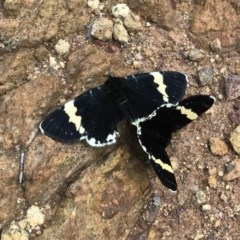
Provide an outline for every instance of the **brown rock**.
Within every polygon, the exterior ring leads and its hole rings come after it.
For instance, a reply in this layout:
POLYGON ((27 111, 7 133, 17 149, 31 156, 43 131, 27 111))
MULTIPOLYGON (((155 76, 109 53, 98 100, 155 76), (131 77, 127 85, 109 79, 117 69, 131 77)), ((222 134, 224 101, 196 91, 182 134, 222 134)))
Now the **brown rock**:
POLYGON ((101 18, 96 20, 95 20, 92 26, 91 31, 91 35, 96 38, 100 40, 107 41, 105 40, 110 40, 112 39, 113 29, 113 24, 112 20, 105 18, 101 18))
POLYGON ((194 15, 194 19, 191 26, 192 31, 196 34, 201 34, 205 32, 212 31, 217 31, 232 30, 236 28, 238 26, 239 22, 239 17, 234 10, 229 2, 225 0, 221 1, 220 1, 216 4, 215 0, 206 0, 206 3, 197 9, 196 8, 196 12, 194 15))
POLYGON ((212 38, 213 39, 217 38, 221 41, 222 47, 230 47, 238 44, 239 32, 235 30, 238 28, 240 20, 239 16, 232 6, 229 1, 225 0, 216 2, 215 0, 206 0, 205 3, 197 6, 195 11, 193 20, 191 24, 191 29, 197 36, 196 41, 201 42, 205 42, 205 34, 208 34, 208 38, 212 38))
POLYGON ((226 96, 228 100, 232 100, 238 98, 240 95, 240 75, 230 75, 225 78, 225 86, 226 96))
POLYGON ((236 159, 227 166, 227 172, 223 177, 223 178, 225 181, 229 181, 233 180, 237 178, 240 178, 240 159, 236 159))
POLYGON ((208 183, 211 188, 215 188, 217 185, 217 180, 215 176, 210 175, 208 178, 208 183))
POLYGON ((215 52, 219 52, 221 49, 221 41, 217 38, 213 40, 210 44, 211 50, 215 52))
POLYGON ((161 1, 155 0, 151 1, 145 0, 138 1, 134 0, 128 0, 127 3, 130 8, 135 12, 141 16, 146 19, 149 19, 154 22, 158 24, 158 25, 168 29, 171 29, 177 26, 176 17, 176 13, 173 8, 171 2, 172 1, 161 1))
POLYGON ((171 158, 170 156, 170 160, 173 170, 176 171, 178 169, 179 165, 179 161, 177 157, 172 156, 171 158))
POLYGON ((235 104, 233 106, 234 110, 229 113, 229 118, 233 124, 237 125, 240 124, 240 102, 235 102, 235 104))
POLYGON ((0 95, 1 95, 22 85, 27 82, 27 80, 26 76, 34 69, 36 62, 31 51, 27 50, 20 50, 14 57, 12 56, 7 56, 4 60, 0 66, 0 71, 4 73, 1 77, 0 80, 0 95))
POLYGON ((219 138, 213 137, 209 140, 210 149, 212 153, 212 154, 216 155, 221 156, 225 155, 228 151, 228 148, 225 142, 219 138))
POLYGON ((112 8, 112 12, 113 16, 117 18, 124 19, 131 11, 127 5, 128 4, 122 3, 121 3, 114 5, 112 8))
MULTIPOLYGON (((100 239, 119 239, 119 236, 125 240, 129 233, 128 229, 132 229, 138 218, 138 213, 143 207, 143 202, 141 199, 148 186, 149 182, 146 170, 136 159, 132 159, 124 147, 113 152, 105 160, 103 164, 97 164, 87 168, 81 175, 70 187, 69 191, 71 198, 65 200, 64 209, 60 209, 58 217, 59 223, 50 225, 42 234, 42 238, 55 239, 74 239, 76 235, 78 239, 90 239, 94 236, 100 239), (112 227, 113 225, 118 227, 112 227)), ((99 160, 106 155, 97 153, 94 158, 99 160)), ((50 167, 46 166, 46 170, 50 167)), ((48 185, 47 182, 43 184, 48 185)))
POLYGON ((205 52, 203 50, 197 49, 193 49, 191 50, 190 50, 188 54, 189 60, 194 61, 198 61, 202 60, 205 56, 205 52))
POLYGON ((8 95, 4 100, 1 105, 0 110, 0 115, 3 116, 4 114, 4 118, 0 118, 0 125, 4 126, 4 131, 2 134, 2 141, 0 138, 0 144, 3 144, 3 149, 18 149, 25 148, 32 140, 37 131, 38 125, 41 119, 41 106, 49 101, 51 102, 54 97, 54 92, 56 93, 57 88, 61 88, 61 84, 57 80, 55 77, 39 76, 39 77, 20 87, 15 91, 8 95), (36 91, 36 89, 40 89, 41 87, 41 91, 36 91))
POLYGON ((203 86, 207 84, 212 84, 213 78, 214 73, 212 68, 210 67, 204 67, 200 69, 198 73, 199 79, 200 84, 203 86))
POLYGON ((240 125, 237 127, 231 132, 230 137, 230 141, 235 151, 240 155, 240 125))
POLYGON ((127 30, 131 32, 132 31, 138 31, 142 29, 142 25, 140 17, 136 14, 132 12, 130 12, 126 17, 124 20, 124 25, 127 29, 127 30))
POLYGON ((215 176, 217 172, 217 168, 215 167, 211 168, 208 170, 209 175, 211 176, 215 176))
MULTIPOLYGON (((96 81, 92 83, 93 84, 88 87, 93 87, 97 85, 98 84, 102 83, 101 80, 100 76, 103 76, 106 71, 108 70, 111 63, 112 57, 112 55, 104 50, 100 49, 96 52, 96 48, 91 45, 89 45, 83 48, 81 47, 75 51, 69 54, 69 59, 67 64, 67 68, 70 75, 76 77, 77 78, 75 87, 78 86, 77 90, 78 89, 81 89, 86 82, 89 77, 93 77, 96 76, 97 83, 96 81), (83 79, 80 82, 79 79, 83 79)), ((121 61, 117 61, 120 63, 121 65, 121 61)))
POLYGON ((113 35, 114 39, 120 42, 127 43, 129 39, 128 33, 126 29, 123 25, 123 22, 122 21, 118 19, 117 21, 116 19, 113 30, 113 35))

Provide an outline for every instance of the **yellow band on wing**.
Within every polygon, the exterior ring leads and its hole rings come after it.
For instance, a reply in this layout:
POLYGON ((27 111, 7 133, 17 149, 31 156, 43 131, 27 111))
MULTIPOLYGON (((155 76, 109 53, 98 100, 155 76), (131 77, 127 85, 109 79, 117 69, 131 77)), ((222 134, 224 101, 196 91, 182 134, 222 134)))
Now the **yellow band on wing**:
POLYGON ((163 160, 159 159, 156 159, 153 157, 152 156, 153 161, 159 165, 160 165, 161 168, 171 173, 175 173, 174 172, 172 168, 171 165, 167 164, 161 161, 163 160))
POLYGON ((164 83, 164 79, 162 74, 158 72, 151 72, 150 74, 154 77, 154 81, 157 85, 158 83, 158 88, 157 88, 159 92, 163 95, 163 100, 166 102, 170 101, 169 100, 168 93, 167 95, 166 90, 167 86, 164 83))
POLYGON ((69 122, 72 122, 75 126, 77 131, 81 132, 79 133, 81 134, 85 132, 85 130, 82 126, 81 122, 82 120, 81 116, 77 116, 76 113, 77 111, 77 107, 74 106, 74 100, 72 100, 68 102, 64 105, 64 110, 66 114, 67 114, 69 118, 69 122))
POLYGON ((190 109, 188 109, 182 106, 179 106, 176 108, 182 112, 180 113, 186 115, 188 119, 193 120, 194 120, 199 117, 198 116, 198 115, 190 109))

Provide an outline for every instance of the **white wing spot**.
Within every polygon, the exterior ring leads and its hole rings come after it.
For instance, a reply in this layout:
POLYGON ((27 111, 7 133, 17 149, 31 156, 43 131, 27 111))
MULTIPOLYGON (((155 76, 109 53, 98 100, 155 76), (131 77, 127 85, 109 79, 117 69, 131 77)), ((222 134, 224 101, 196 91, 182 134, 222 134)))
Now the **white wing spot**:
POLYGON ((164 84, 163 79, 163 75, 161 73, 157 72, 151 72, 150 75, 152 75, 154 77, 154 81, 157 85, 158 83, 158 88, 157 88, 159 92, 163 95, 163 100, 166 102, 170 101, 169 100, 168 93, 167 95, 166 90, 167 86, 164 84))
POLYGON ((118 132, 114 131, 113 133, 108 135, 106 139, 107 140, 102 141, 104 142, 99 142, 101 141, 94 139, 96 138, 89 138, 91 139, 86 138, 86 142, 87 141, 89 145, 96 147, 102 147, 108 145, 110 145, 116 142, 116 137, 119 135, 118 132))
POLYGON ((106 141, 110 144, 117 142, 116 141, 116 137, 118 136, 118 132, 115 131, 113 134, 109 134, 107 137, 106 141))
POLYGON ((82 134, 86 131, 85 130, 81 124, 81 120, 82 120, 81 116, 78 116, 76 115, 77 109, 74 105, 74 99, 68 102, 64 105, 64 110, 69 117, 69 122, 71 122, 75 125, 76 129, 76 130, 80 132, 80 134, 82 134))

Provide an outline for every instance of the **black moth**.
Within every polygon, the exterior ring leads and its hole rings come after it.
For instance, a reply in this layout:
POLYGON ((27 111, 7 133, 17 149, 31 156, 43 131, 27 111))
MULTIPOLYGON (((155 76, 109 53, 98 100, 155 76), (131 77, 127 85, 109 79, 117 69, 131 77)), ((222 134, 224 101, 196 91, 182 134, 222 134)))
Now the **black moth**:
POLYGON ((179 72, 171 71, 153 72, 132 75, 120 78, 118 77, 109 77, 104 84, 89 90, 61 106, 48 115, 41 123, 39 127, 42 133, 56 140, 69 143, 85 139, 92 146, 96 147, 109 145, 115 143, 118 136, 117 123, 125 118, 137 127, 137 131, 139 142, 143 149, 147 154, 159 178, 165 186, 174 191, 177 189, 176 181, 169 158, 165 150, 170 141, 172 133, 183 127, 203 113, 212 106, 214 99, 210 96, 193 96, 177 103, 183 98, 187 84, 187 76, 179 72))
POLYGON ((155 72, 132 75, 120 78, 116 77, 109 77, 104 84, 89 90, 61 106, 47 116, 40 125, 41 132, 56 140, 63 142, 72 142, 85 139, 91 146, 103 146, 115 143, 118 136, 117 123, 125 118, 133 124, 143 121, 158 107, 165 103, 177 103, 184 95, 187 83, 187 76, 181 73, 172 71, 155 72))

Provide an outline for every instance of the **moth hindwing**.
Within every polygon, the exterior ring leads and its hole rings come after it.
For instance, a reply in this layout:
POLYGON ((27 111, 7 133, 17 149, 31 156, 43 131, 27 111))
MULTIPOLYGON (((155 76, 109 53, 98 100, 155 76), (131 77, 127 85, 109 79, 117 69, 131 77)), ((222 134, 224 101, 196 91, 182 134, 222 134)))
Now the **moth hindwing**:
POLYGON ((165 150, 169 143, 170 142, 172 133, 182 128, 197 118, 202 114, 208 110, 214 103, 214 99, 212 96, 204 95, 195 95, 197 96, 192 96, 183 100, 178 104, 173 104, 169 103, 161 105, 153 114, 152 118, 138 124, 137 127, 137 131, 139 142, 143 149, 147 154, 151 162, 156 173, 161 181, 165 186, 173 191, 177 191, 177 183, 175 178, 173 169, 169 158, 165 150))

